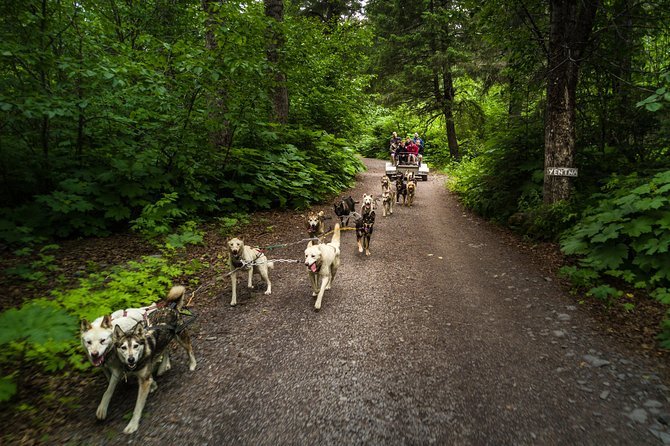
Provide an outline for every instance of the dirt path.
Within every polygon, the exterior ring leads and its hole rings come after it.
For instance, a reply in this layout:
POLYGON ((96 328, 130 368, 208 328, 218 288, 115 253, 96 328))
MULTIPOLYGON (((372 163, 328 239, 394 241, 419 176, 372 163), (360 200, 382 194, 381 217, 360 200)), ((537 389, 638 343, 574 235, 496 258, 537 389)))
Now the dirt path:
MULTIPOLYGON (((305 268, 300 264, 278 263, 273 273, 273 294, 249 293, 243 285, 236 308, 229 307, 230 289, 228 281, 209 289, 195 304, 202 317, 194 328, 198 369, 190 374, 181 350, 174 355, 173 370, 159 380, 159 389, 150 395, 138 433, 128 437, 121 434, 134 403, 136 387, 130 384, 116 391, 106 423, 97 423, 94 414, 106 382, 101 376, 85 390, 89 399, 71 414, 71 423, 48 438, 55 444, 240 444, 244 445, 311 444, 568 444, 661 444, 670 440, 668 390, 663 381, 665 366, 639 356, 599 335, 597 325, 570 300, 528 257, 500 241, 494 230, 467 215, 443 186, 444 177, 435 176, 419 185, 414 208, 400 208, 385 220, 379 211, 372 240, 372 255, 367 258, 357 253, 354 231, 343 232, 341 268, 332 290, 325 293, 321 313, 314 312, 305 268)), ((287 214, 271 223, 276 228, 255 242, 261 244, 298 240, 305 236, 299 215, 287 214)), ((364 192, 379 194, 384 162, 367 160, 369 171, 361 175, 352 195, 359 200, 364 192)), ((272 251, 270 258, 301 259, 303 244, 272 251)), ((332 206, 320 206, 331 216, 332 206)))

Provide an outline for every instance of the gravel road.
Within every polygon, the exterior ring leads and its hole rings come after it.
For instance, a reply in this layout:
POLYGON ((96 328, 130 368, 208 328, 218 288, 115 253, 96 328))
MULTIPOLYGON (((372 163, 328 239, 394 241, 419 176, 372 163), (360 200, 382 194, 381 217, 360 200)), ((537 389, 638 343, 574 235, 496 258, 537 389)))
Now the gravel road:
MULTIPOLYGON (((670 410, 665 365, 632 352, 599 334, 602 329, 525 254, 501 240, 496 230, 463 210, 444 186, 445 177, 437 175, 419 184, 413 208, 397 207, 393 215, 385 218, 378 212, 369 258, 357 252, 354 231, 342 233, 342 265, 332 289, 325 294, 321 311, 315 312, 304 265, 278 262, 272 272, 273 294, 265 297, 259 277, 256 291, 250 293, 240 279, 237 307, 229 307, 230 285, 226 278, 208 289, 194 304, 201 316, 194 328, 194 346, 199 362, 196 372, 189 372, 183 351, 175 350, 172 370, 158 380, 159 389, 150 396, 137 435, 121 435, 135 401, 136 385, 128 384, 117 390, 106 422, 95 421, 95 410, 106 384, 102 375, 85 390, 88 400, 72 413, 71 424, 55 433, 47 441, 60 444, 308 445, 327 444, 414 445, 418 444, 461 445, 648 445, 670 444, 670 410)), ((267 225, 274 227, 250 242, 263 245, 298 240, 306 236, 299 213, 280 213, 267 225)), ((361 175, 351 194, 359 201, 364 193, 381 194, 382 160, 365 160, 369 170, 361 175)), ((270 259, 302 259, 304 242, 269 252, 270 259)), ((331 204, 316 207, 333 216, 331 204)))

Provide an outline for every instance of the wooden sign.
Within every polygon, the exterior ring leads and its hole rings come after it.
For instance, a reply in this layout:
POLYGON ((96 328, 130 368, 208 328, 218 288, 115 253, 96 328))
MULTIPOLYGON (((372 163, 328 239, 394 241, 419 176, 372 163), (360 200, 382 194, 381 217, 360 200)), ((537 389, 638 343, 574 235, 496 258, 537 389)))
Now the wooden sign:
POLYGON ((578 169, 569 167, 547 167, 547 176, 557 176, 574 177, 578 177, 578 169))

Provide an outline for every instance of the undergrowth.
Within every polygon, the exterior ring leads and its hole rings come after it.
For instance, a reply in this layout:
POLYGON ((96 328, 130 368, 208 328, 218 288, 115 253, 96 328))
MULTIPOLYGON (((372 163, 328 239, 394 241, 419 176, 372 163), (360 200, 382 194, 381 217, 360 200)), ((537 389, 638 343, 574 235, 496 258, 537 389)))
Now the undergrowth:
POLYGON ((27 365, 35 366, 47 373, 54 373, 65 370, 82 370, 89 367, 88 362, 84 361, 79 347, 78 332, 78 321, 85 318, 91 320, 119 309, 144 306, 163 298, 171 286, 185 276, 191 276, 206 266, 197 260, 183 261, 171 256, 149 256, 100 272, 93 273, 81 279, 75 288, 64 290, 53 290, 46 296, 25 303, 19 308, 12 308, 0 314, 0 364, 0 402, 6 402, 12 399, 16 400, 21 390, 20 371, 27 365))
MULTIPOLYGON (((624 295, 621 284, 649 295, 665 305, 670 305, 670 171, 665 171, 648 178, 641 178, 636 174, 625 177, 613 177, 600 194, 593 197, 596 204, 586 209, 581 220, 570 230, 565 233, 560 241, 562 250, 565 254, 577 256, 577 265, 562 268, 562 273, 571 279, 574 284, 587 290, 587 295, 613 305, 624 295)), ((662 323, 661 346, 670 349, 670 312, 662 323)))

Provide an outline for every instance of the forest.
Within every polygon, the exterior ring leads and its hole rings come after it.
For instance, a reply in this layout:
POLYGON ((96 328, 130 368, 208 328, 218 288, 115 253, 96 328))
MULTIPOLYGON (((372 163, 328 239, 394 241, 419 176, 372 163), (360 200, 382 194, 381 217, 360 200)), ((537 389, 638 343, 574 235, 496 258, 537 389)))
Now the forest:
MULTIPOLYGON (((446 174, 447 185, 466 207, 532 241, 557 243, 568 260, 562 271, 582 296, 633 312, 640 298, 670 305, 670 2, 663 0, 526 0, 504 1, 443 0, 198 0, 78 0, 6 0, 0 6, 0 228, 1 283, 21 283, 26 289, 50 283, 47 294, 0 301, 0 356, 0 401, 10 401, 22 388, 15 371, 26 363, 56 374, 85 368, 74 335, 78 320, 120 307, 152 302, 174 278, 192 274, 204 265, 181 260, 178 254, 186 245, 203 243, 203 226, 211 223, 225 229, 243 223, 251 212, 270 209, 301 209, 331 199, 350 186, 363 168, 359 156, 387 159, 390 133, 420 134, 426 142, 426 162, 446 174), (59 279, 54 257, 62 241, 130 232, 153 243, 163 253, 103 271, 93 270, 74 283, 59 279), (548 175, 554 167, 577 168, 577 177, 548 175), (140 286, 146 291, 142 302, 132 301, 133 290, 140 286)), ((661 346, 670 347, 670 317, 659 330, 661 346)))

